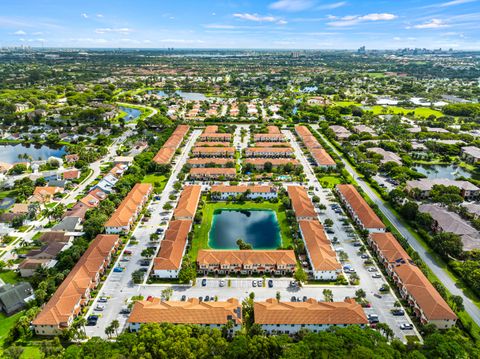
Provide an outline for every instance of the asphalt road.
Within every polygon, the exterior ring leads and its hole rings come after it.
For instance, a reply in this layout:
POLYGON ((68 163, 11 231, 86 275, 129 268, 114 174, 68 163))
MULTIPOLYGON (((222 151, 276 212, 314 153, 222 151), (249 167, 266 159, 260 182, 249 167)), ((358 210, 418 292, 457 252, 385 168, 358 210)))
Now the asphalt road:
POLYGON ((383 201, 369 186, 359 175, 353 167, 344 159, 342 155, 318 130, 318 125, 312 126, 329 145, 337 155, 341 157, 346 169, 356 180, 358 184, 368 196, 377 206, 399 232, 409 243, 422 259, 435 274, 443 285, 449 290, 451 294, 461 296, 463 299, 465 309, 475 322, 480 326, 480 309, 476 306, 474 302, 467 297, 460 288, 458 288, 455 282, 447 273, 427 251, 408 230, 400 220, 394 215, 390 209, 386 207, 383 201))

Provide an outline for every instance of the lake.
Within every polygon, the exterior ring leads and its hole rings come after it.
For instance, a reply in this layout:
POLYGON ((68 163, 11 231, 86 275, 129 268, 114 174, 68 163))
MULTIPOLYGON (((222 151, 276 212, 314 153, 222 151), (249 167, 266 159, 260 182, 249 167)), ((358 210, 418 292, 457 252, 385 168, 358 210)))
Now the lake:
POLYGON ((239 238, 245 242, 252 245, 253 249, 275 249, 281 246, 281 239, 279 226, 275 212, 271 210, 243 210, 222 209, 214 211, 212 226, 209 235, 209 247, 213 249, 239 249, 236 243, 239 238))
POLYGON ((135 108, 125 107, 120 106, 119 109, 127 114, 125 117, 124 117, 127 122, 130 121, 136 120, 141 114, 141 111, 135 108))
POLYGON ((452 165, 433 165, 431 166, 419 166, 413 167, 414 170, 425 175, 430 179, 443 179, 441 178, 453 180, 458 177, 472 178, 472 174, 462 168, 458 166, 452 165))
POLYGON ((51 148, 47 146, 39 146, 18 144, 16 145, 0 145, 0 162, 4 162, 12 164, 18 162, 23 162, 26 160, 18 158, 18 155, 22 154, 26 154, 30 156, 32 160, 45 160, 52 156, 60 158, 66 153, 65 146, 57 149, 51 148))

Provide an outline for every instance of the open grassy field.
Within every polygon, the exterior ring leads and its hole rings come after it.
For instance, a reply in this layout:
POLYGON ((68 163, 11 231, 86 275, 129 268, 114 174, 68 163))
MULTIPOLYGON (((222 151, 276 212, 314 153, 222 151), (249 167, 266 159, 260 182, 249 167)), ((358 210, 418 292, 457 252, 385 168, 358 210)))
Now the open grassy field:
POLYGON ((3 313, 0 313, 0 346, 2 346, 4 341, 8 334, 10 330, 15 324, 18 320, 23 314, 23 311, 22 311, 8 317, 3 313))
POLYGON ((14 271, 12 270, 6 270, 4 271, 0 271, 0 279, 1 279, 6 283, 14 284, 18 282, 20 279, 19 275, 14 271))
POLYGON ((147 175, 143 178, 142 183, 149 183, 153 185, 156 189, 157 192, 161 192, 164 188, 168 180, 166 176, 162 175, 152 174, 148 174, 150 175, 147 175))
POLYGON ((286 247, 292 244, 292 240, 291 231, 287 221, 285 211, 281 209, 281 203, 276 203, 264 202, 260 203, 250 202, 245 202, 244 204, 220 202, 207 202, 203 208, 202 211, 203 216, 202 223, 194 226, 194 235, 191 249, 189 254, 193 260, 195 260, 199 249, 209 248, 208 244, 210 227, 211 228, 214 211, 218 209, 259 209, 272 210, 276 212, 277 218, 280 228, 282 243, 282 247, 286 247))
MULTIPOLYGON (((410 109, 402 107, 396 106, 385 106, 376 105, 369 107, 375 115, 382 114, 387 114, 391 113, 396 114, 406 114, 410 112, 414 112, 415 116, 422 117, 427 117, 431 115, 438 117, 443 116, 443 113, 437 110, 434 110, 427 107, 418 107, 414 109, 410 109)), ((360 107, 364 105, 353 101, 335 101, 334 104, 338 106, 356 106, 360 107)))
POLYGON ((320 183, 323 187, 334 188, 336 185, 341 183, 342 181, 340 177, 338 176, 322 176, 324 177, 319 177, 319 181, 320 183))

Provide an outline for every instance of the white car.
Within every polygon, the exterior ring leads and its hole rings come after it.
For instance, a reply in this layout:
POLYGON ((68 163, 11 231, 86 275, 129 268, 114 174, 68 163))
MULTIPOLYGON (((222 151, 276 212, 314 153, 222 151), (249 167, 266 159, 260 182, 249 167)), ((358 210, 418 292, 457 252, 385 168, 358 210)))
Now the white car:
POLYGON ((97 304, 97 306, 95 308, 96 311, 103 311, 105 309, 105 305, 97 304))
POLYGON ((413 329, 413 325, 408 323, 403 323, 399 325, 400 329, 405 330, 409 330, 413 329))

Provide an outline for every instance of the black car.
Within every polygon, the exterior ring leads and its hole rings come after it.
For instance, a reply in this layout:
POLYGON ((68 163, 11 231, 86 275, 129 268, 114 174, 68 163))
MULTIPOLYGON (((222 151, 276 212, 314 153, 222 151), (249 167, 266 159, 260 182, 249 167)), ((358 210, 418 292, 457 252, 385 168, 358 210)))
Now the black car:
POLYGON ((186 295, 182 295, 181 300, 182 301, 186 301, 186 295))
POLYGON ((205 296, 204 301, 207 302, 211 299, 210 298, 207 294, 207 296, 205 296))
POLYGON ((268 283, 269 288, 272 288, 274 284, 273 285, 273 280, 269 280, 268 283))
POLYGON ((208 280, 204 279, 202 281, 202 286, 205 287, 207 283, 207 281, 208 280))
POLYGON ((400 309, 396 308, 398 309, 392 309, 391 311, 392 315, 397 316, 403 316, 405 314, 404 310, 400 309))
POLYGON ((297 301, 295 296, 292 296, 291 298, 291 302, 296 302, 297 301))
POLYGON ((99 317, 96 315, 90 315, 87 319, 87 324, 88 326, 92 326, 96 325, 99 317))
POLYGON ((306 297, 308 296, 303 296, 302 301, 305 302, 306 302, 308 298, 306 297))

